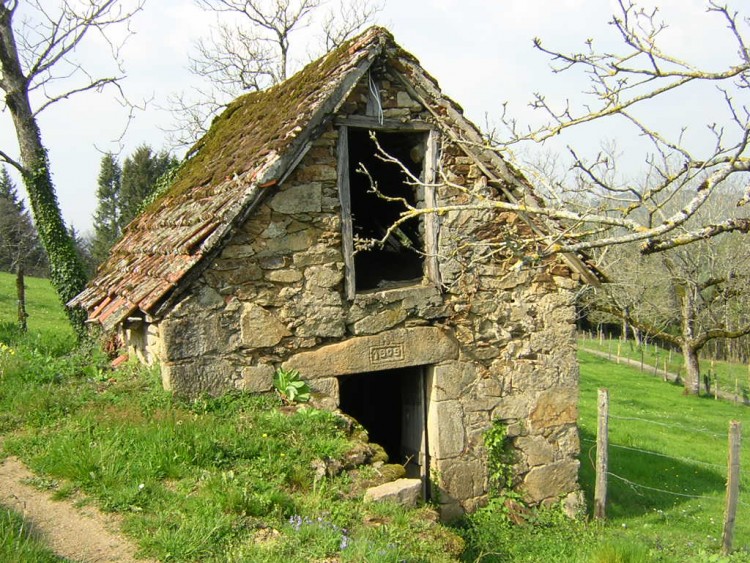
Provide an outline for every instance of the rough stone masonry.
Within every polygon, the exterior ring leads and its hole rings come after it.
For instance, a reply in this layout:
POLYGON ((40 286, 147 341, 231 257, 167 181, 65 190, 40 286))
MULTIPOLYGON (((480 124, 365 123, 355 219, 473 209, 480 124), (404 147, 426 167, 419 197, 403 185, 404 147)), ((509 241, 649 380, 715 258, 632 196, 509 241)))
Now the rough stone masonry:
MULTIPOLYGON (((580 499, 577 483, 579 441, 576 427, 578 376, 574 344, 574 292, 580 281, 561 261, 550 260, 519 268, 510 241, 532 237, 531 229, 514 213, 485 210, 448 211, 440 216, 437 259, 439 284, 426 279, 415 285, 363 292, 348 300, 344 292, 345 272, 337 162, 340 129, 330 120, 294 171, 234 232, 217 257, 183 295, 182 300, 159 321, 132 323, 124 331, 129 347, 144 360, 161 362, 164 386, 184 395, 217 394, 233 389, 255 392, 270 391, 274 372, 280 366, 298 369, 318 396, 319 404, 334 410, 338 406, 340 376, 397 367, 424 366, 427 374, 427 429, 433 480, 440 486, 443 517, 450 518, 487 502, 488 478, 483 436, 494 420, 505 422, 515 454, 515 486, 533 503, 580 499)), ((439 169, 445 180, 459 189, 437 189, 437 206, 462 205, 477 197, 503 197, 474 160, 445 131, 442 125, 386 67, 376 77, 385 119, 432 124, 439 133, 439 169)), ((369 96, 365 79, 341 107, 337 116, 366 115, 369 96)))

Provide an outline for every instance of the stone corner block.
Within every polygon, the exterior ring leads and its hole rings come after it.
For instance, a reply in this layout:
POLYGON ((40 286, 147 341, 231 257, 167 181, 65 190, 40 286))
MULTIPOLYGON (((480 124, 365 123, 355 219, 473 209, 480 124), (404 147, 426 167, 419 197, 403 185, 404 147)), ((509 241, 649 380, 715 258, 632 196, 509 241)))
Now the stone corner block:
POLYGON ((235 382, 236 388, 243 391, 260 393, 273 389, 273 378, 275 371, 273 367, 264 363, 263 365, 243 367, 241 371, 241 378, 235 382))
POLYGON ((523 481, 522 488, 528 501, 535 504, 547 499, 558 498, 578 489, 577 481, 579 465, 578 460, 564 460, 550 464, 533 468, 528 472, 523 481))
POLYGON ((218 396, 230 390, 232 386, 232 382, 235 377, 235 370, 231 363, 215 357, 205 357, 185 363, 170 364, 167 371, 162 373, 163 386, 178 396, 189 397, 194 397, 204 394, 218 396))
POLYGON ((577 386, 550 389, 540 394, 529 416, 530 431, 535 434, 545 429, 570 424, 575 424, 577 419, 577 386))
POLYGON ((463 406, 458 400, 451 401, 436 401, 429 404, 428 421, 428 434, 430 438, 430 444, 431 454, 434 458, 443 460, 458 457, 465 451, 467 445, 463 406))
POLYGON ((433 399, 437 401, 452 400, 458 399, 469 390, 471 385, 477 379, 476 367, 473 363, 455 361, 451 361, 435 366, 433 373, 433 383, 434 395, 433 399))
POLYGON ((322 186, 320 182, 310 182, 312 183, 293 186, 280 191, 271 199, 268 205, 276 212, 286 214, 305 213, 320 212, 322 207, 322 186))

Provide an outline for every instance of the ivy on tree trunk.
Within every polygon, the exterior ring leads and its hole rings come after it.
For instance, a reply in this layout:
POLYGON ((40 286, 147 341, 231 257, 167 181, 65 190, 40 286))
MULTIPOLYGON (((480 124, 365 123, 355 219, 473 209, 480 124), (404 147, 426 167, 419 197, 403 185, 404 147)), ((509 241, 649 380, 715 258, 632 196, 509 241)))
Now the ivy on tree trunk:
MULTIPOLYGON (((52 182, 46 152, 39 140, 35 158, 24 174, 23 179, 29 198, 30 204, 38 230, 40 239, 48 255, 50 268, 50 280, 62 302, 67 303, 83 290, 87 281, 84 267, 76 252, 71 238, 63 220, 52 182)), ((82 337, 85 333, 85 312, 78 308, 66 307, 66 312, 77 334, 82 337)))
MULTIPOLYGON (((20 162, 7 160, 21 171, 40 240, 46 251, 49 259, 51 282, 62 302, 66 303, 83 290, 86 280, 84 268, 76 252, 63 220, 51 177, 47 152, 43 144, 40 130, 29 97, 29 79, 24 73, 19 56, 12 23, 12 17, 16 4, 7 5, 0 0, 0 72, 0 88, 5 94, 5 103, 13 121, 20 153, 20 162)), ((67 308, 67 314, 77 334, 82 337, 85 332, 85 313, 79 309, 67 308)))

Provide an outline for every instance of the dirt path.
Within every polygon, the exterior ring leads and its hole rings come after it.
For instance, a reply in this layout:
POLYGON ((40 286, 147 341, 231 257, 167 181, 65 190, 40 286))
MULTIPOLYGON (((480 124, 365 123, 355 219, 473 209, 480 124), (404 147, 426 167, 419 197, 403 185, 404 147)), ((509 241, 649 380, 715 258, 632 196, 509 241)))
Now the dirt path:
POLYGON ((42 492, 23 482, 28 479, 34 475, 16 458, 10 457, 0 462, 0 505, 15 510, 32 526, 32 530, 58 555, 77 562, 145 562, 135 559, 136 546, 117 534, 117 519, 113 516, 104 514, 93 507, 75 508, 71 501, 53 501, 48 493, 42 492))

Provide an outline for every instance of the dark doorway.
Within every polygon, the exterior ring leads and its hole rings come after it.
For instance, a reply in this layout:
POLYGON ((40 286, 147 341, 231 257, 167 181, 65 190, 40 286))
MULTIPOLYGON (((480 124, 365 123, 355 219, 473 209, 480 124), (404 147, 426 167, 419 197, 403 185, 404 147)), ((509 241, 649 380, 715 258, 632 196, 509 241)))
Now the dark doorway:
POLYGON ((381 241, 408 206, 417 207, 419 190, 416 182, 408 177, 406 170, 418 180, 423 174, 426 135, 422 133, 377 132, 374 141, 369 130, 350 128, 348 136, 349 166, 349 179, 353 234, 355 238, 355 290, 360 291, 421 282, 423 275, 424 249, 424 236, 422 222, 417 218, 410 219, 393 230, 381 244, 373 241, 381 241), (387 155, 397 161, 389 161, 387 155), (378 150, 377 143, 383 151, 378 150))
POLYGON ((429 475, 427 445, 424 370, 422 366, 378 371, 339 377, 340 409, 356 419, 368 432, 371 441, 380 444, 389 456, 389 462, 405 465, 408 477, 426 479, 429 475))

